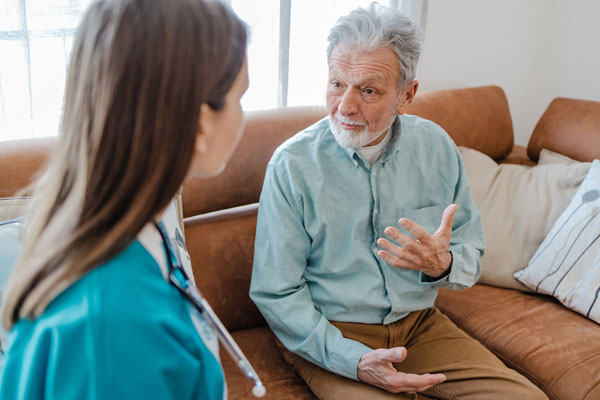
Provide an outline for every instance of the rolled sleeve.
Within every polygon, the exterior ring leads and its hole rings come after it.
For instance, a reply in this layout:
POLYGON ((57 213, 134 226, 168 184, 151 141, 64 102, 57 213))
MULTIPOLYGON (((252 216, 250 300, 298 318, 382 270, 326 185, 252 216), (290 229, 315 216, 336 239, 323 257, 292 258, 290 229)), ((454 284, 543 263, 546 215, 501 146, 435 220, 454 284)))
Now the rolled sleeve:
POLYGON ((342 338, 334 349, 331 359, 332 359, 332 370, 336 371, 338 374, 353 380, 358 380, 357 374, 358 366, 361 357, 366 353, 373 350, 359 342, 346 338, 342 338))
POLYGON ((435 278, 421 272, 419 278, 420 283, 426 285, 430 285, 447 289, 462 289, 470 287, 476 282, 478 276, 477 271, 481 269, 477 267, 477 262, 471 264, 465 263, 464 259, 458 251, 451 250, 453 259, 449 272, 438 278, 435 278))

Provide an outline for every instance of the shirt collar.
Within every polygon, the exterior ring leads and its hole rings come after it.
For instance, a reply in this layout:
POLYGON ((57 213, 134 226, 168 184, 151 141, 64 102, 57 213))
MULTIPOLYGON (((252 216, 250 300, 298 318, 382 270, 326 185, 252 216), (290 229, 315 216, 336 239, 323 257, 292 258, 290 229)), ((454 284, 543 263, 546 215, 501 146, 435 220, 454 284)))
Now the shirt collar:
MULTIPOLYGON (((391 135, 392 135, 390 140, 378 161, 374 165, 380 162, 383 163, 387 162, 390 157, 396 154, 399 150, 400 145, 401 127, 401 122, 398 114, 391 125, 391 135)), ((340 147, 349 158, 355 167, 359 167, 361 159, 364 163, 368 164, 360 155, 357 150, 358 149, 342 147, 335 141, 336 145, 340 147)), ((334 134, 330 132, 332 135, 334 134)))
POLYGON ((381 163, 386 163, 389 159, 397 154, 400 148, 401 138, 401 120, 399 115, 397 115, 392 124, 391 130, 392 136, 381 157, 380 158, 381 163))

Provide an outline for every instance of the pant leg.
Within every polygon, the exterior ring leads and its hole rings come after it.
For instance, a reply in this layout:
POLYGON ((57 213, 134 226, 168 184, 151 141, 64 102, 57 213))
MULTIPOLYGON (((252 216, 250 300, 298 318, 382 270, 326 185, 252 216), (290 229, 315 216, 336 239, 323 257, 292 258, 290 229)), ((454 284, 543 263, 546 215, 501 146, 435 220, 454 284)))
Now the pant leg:
POLYGON ((444 373, 448 380, 423 393, 431 398, 476 400, 483 399, 489 400, 500 399, 547 399, 547 396, 527 379, 515 371, 507 367, 490 351, 459 328, 436 308, 413 313, 404 319, 390 325, 390 347, 405 346, 408 352, 405 361, 394 366, 400 371, 420 374, 427 373, 444 373))
POLYGON ((281 343, 277 342, 284 358, 304 380, 318 398, 324 400, 360 400, 364 399, 383 400, 416 399, 453 399, 482 400, 507 399, 548 400, 543 392, 524 377, 513 370, 508 368, 494 355, 482 345, 461 330, 437 309, 429 309, 412 313, 400 321, 386 326, 354 323, 332 322, 342 333, 344 337, 358 341, 374 349, 402 346, 406 347, 408 352, 405 361, 394 365, 401 372, 422 374, 427 373, 443 373, 448 377, 446 381, 422 393, 412 393, 392 394, 370 385, 348 379, 325 370, 288 351, 281 343))
MULTIPOLYGON (((294 370, 306 383, 318 399, 323 400, 423 400, 430 398, 416 394, 393 394, 373 386, 341 376, 323 369, 286 349, 280 341, 276 340, 279 349, 284 359, 292 366, 294 370)), ((359 339, 366 345, 372 348, 386 347, 389 340, 389 329, 382 325, 339 323, 333 323, 343 330, 351 331, 353 340, 359 339)))

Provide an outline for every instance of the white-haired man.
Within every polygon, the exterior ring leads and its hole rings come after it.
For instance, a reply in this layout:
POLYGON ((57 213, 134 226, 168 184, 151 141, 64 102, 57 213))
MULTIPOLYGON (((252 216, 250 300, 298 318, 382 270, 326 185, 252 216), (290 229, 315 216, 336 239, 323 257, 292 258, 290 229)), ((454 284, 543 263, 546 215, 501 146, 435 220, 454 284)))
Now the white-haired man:
POLYGON ((446 399, 543 399, 547 396, 525 378, 509 368, 475 340, 469 337, 433 306, 439 288, 460 289, 473 285, 481 274, 480 257, 485 247, 480 216, 474 204, 460 157, 455 144, 438 125, 414 116, 404 115, 417 91, 418 83, 414 78, 422 42, 418 28, 398 11, 372 4, 368 9, 357 9, 339 20, 330 32, 328 51, 329 76, 327 94, 329 117, 302 131, 278 148, 268 166, 259 206, 251 296, 277 336, 283 355, 320 399, 396 399, 423 396, 446 399))

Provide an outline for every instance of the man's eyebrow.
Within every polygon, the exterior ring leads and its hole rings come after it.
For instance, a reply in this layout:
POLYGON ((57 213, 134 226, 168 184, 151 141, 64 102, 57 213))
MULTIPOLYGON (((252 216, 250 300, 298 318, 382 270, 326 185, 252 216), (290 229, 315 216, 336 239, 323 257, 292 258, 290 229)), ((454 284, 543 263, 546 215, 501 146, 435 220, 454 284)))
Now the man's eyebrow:
MULTIPOLYGON (((358 78, 356 86, 369 86, 367 85, 386 86, 386 81, 383 77, 376 75, 370 75, 363 78, 358 78)), ((329 80, 334 79, 339 79, 340 75, 340 71, 334 70, 329 74, 329 80)))
POLYGON ((369 77, 362 81, 360 81, 359 86, 378 85, 385 85, 385 83, 386 83, 384 79, 377 77, 369 77))

